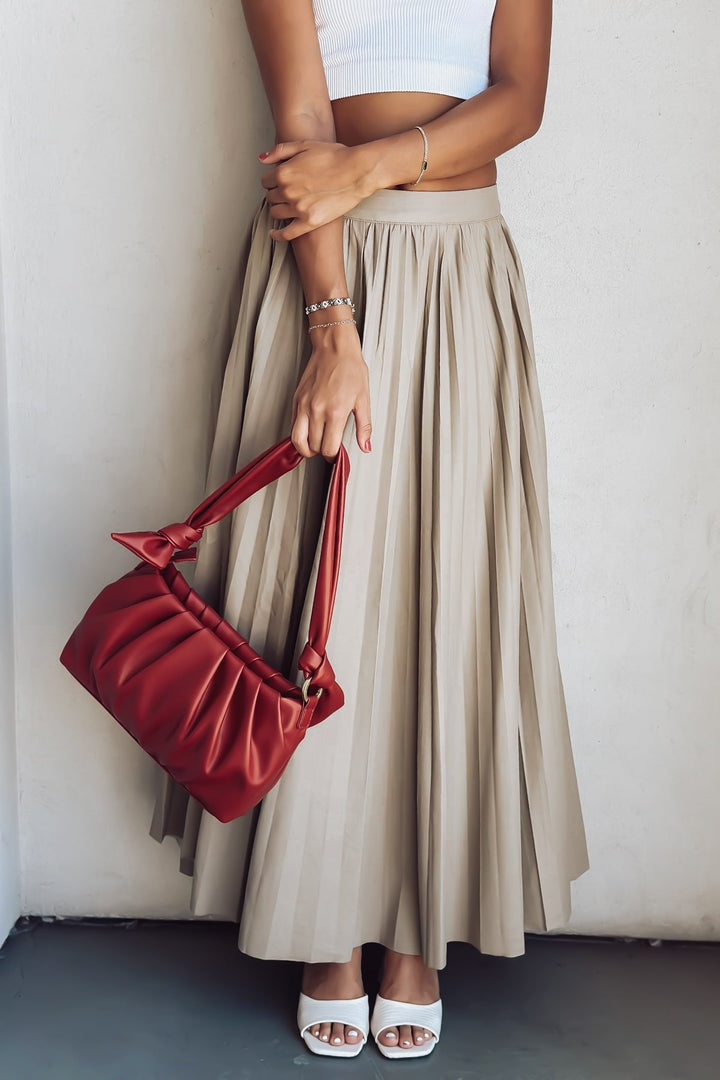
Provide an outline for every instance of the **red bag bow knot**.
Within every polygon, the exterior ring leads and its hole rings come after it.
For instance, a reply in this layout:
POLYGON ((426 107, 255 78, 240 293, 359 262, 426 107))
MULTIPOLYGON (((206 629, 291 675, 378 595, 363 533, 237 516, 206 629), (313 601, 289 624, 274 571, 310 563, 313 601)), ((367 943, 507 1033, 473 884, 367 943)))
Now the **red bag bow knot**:
POLYGON ((176 558, 176 562, 195 558, 196 552, 185 551, 199 541, 203 532, 185 522, 171 524, 154 532, 111 533, 112 538, 123 545, 140 558, 157 569, 164 569, 173 558, 177 548, 186 554, 176 558))

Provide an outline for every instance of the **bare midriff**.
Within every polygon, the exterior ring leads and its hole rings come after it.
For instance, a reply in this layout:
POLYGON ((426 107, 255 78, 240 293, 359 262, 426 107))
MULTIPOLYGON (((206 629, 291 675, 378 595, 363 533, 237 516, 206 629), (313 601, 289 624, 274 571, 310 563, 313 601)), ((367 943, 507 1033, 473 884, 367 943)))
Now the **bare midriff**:
MULTIPOLYGON (((337 141, 346 145, 356 145, 392 135, 432 121, 464 99, 434 93, 418 92, 383 92, 357 95, 336 99, 332 103, 337 141)), ((496 182, 497 175, 496 162, 492 161, 482 166, 452 177, 424 180, 417 184, 398 185, 403 189, 420 190, 454 190, 490 186, 496 182)), ((422 162, 423 143, 418 132, 418 172, 422 162)), ((430 144, 429 161, 432 155, 432 148, 430 144)))

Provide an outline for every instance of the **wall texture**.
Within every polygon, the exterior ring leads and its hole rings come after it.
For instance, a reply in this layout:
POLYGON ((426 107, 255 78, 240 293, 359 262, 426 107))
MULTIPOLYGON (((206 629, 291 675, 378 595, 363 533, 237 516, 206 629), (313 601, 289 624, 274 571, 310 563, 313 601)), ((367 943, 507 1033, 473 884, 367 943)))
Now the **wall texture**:
POLYGON ((7 427, 8 417, 6 399, 6 364, 2 294, 2 220, 0 216, 0 945, 21 912, 21 889, 15 712, 13 618, 9 440, 7 427))
MULTIPOLYGON (((107 533, 184 516, 200 493, 211 419, 235 309, 237 273, 247 224, 260 193, 256 155, 272 133, 238 0, 108 0, 104 3, 0 0, 3 19, 2 205, 12 481, 18 746, 24 912, 170 916, 185 914, 190 880, 178 874, 176 842, 149 839, 153 766, 121 730, 65 675, 56 658, 68 633, 98 588, 128 564, 107 533)), ((720 508, 718 504, 718 195, 712 155, 718 106, 716 21, 710 3, 556 0, 552 75, 545 119, 539 135, 501 159, 499 185, 504 210, 525 265, 547 421, 558 633, 593 868, 576 886, 572 928, 581 932, 720 938, 720 863, 713 826, 718 819, 720 576, 720 508)))

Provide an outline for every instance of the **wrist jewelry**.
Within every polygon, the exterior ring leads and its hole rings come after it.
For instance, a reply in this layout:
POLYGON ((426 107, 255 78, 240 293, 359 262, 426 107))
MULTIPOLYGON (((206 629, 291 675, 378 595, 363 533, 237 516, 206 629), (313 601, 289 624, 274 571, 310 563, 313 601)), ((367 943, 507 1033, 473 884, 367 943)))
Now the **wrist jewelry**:
POLYGON ((418 184, 422 179, 428 167, 428 140, 424 129, 419 124, 414 126, 422 135, 424 147, 424 156, 420 173, 417 179, 413 182, 413 186, 418 184))
POLYGON ((333 306, 346 304, 351 306, 353 314, 355 313, 355 305, 350 297, 338 297, 323 300, 309 305, 305 307, 305 314, 308 315, 313 312, 333 306))
POLYGON ((356 320, 353 318, 347 318, 349 319, 344 319, 330 322, 311 325, 308 327, 309 331, 319 328, 326 327, 341 325, 345 323, 356 323, 356 320))

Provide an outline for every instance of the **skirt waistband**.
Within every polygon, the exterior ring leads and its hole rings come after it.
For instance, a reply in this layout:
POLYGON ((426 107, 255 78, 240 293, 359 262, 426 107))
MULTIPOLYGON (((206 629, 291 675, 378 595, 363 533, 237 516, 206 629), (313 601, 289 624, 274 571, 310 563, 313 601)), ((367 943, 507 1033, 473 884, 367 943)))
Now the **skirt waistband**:
POLYGON ((404 224, 434 224, 467 223, 495 217, 501 213, 497 184, 483 187, 455 190, 429 190, 381 189, 375 192, 344 214, 345 218, 367 221, 381 221, 404 224))

